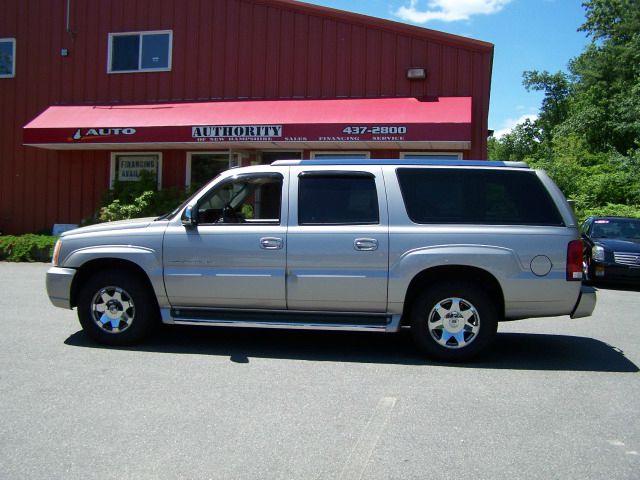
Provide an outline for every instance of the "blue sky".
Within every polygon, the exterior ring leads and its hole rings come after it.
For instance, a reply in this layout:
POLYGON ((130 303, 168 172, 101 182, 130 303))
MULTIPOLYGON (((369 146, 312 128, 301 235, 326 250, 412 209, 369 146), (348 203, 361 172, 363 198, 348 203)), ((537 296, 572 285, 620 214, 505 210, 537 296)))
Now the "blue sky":
POLYGON ((569 60, 580 54, 589 41, 585 34, 576 30, 584 23, 583 0, 305 0, 311 3, 420 26, 489 42, 495 45, 489 124, 497 133, 507 131, 518 122, 537 114, 541 103, 542 95, 536 92, 527 92, 522 85, 522 73, 526 70, 566 71, 569 60))

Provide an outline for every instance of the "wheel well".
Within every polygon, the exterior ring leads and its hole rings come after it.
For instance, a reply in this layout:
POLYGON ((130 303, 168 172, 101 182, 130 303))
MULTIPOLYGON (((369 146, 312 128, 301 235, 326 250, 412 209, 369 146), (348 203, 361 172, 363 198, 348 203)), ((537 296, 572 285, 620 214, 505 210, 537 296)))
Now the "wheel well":
POLYGON ((77 306, 77 296, 82 285, 95 273, 102 270, 107 270, 116 269, 120 271, 126 271, 128 274, 137 276, 141 281, 145 283, 147 287, 153 291, 152 286, 145 271, 138 265, 130 261, 120 259, 108 258, 102 258, 87 262, 79 268, 74 278, 71 288, 71 307, 77 306))
POLYGON ((496 306, 499 318, 504 318, 504 298, 501 286, 495 277, 490 273, 479 268, 466 266, 442 266, 428 269, 421 272, 414 277, 410 284, 405 298, 402 325, 409 324, 411 316, 411 310, 417 296, 431 285, 441 282, 450 281, 463 280, 474 284, 486 291, 492 298, 496 306))

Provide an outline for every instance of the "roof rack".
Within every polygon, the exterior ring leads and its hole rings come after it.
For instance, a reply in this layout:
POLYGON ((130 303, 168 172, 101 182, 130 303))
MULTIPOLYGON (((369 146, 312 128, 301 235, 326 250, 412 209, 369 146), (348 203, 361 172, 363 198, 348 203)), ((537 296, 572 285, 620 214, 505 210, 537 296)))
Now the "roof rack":
POLYGON ((416 165, 439 166, 467 166, 490 167, 529 168, 527 164, 523 162, 503 161, 469 160, 439 160, 435 159, 431 160, 421 159, 358 159, 346 158, 344 159, 324 159, 294 160, 278 160, 270 164, 276 166, 312 166, 335 165, 416 165))

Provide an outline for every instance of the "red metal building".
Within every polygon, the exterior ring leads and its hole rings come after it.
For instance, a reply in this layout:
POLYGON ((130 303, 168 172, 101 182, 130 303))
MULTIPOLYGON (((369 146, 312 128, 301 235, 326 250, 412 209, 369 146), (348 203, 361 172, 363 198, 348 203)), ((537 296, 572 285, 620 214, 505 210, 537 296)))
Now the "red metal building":
POLYGON ((289 0, 4 0, 0 24, 0 232, 7 234, 49 230, 56 223, 76 223, 92 215, 113 180, 134 181, 144 169, 157 174, 159 188, 188 185, 229 166, 272 161, 281 157, 322 158, 336 154, 380 158, 427 156, 486 159, 489 96, 493 49, 492 44, 398 23, 289 0))

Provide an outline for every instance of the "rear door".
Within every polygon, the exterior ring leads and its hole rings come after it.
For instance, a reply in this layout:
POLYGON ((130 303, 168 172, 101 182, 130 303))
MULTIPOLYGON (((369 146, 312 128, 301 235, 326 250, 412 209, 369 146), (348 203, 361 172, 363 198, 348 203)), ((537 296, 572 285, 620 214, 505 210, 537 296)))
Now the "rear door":
POLYGON ((387 293, 389 242, 387 205, 381 168, 373 166, 359 166, 357 172, 340 166, 331 169, 308 167, 292 167, 290 174, 290 198, 299 200, 290 204, 287 256, 287 304, 289 309, 323 311, 366 312, 385 312, 387 305, 387 293))

